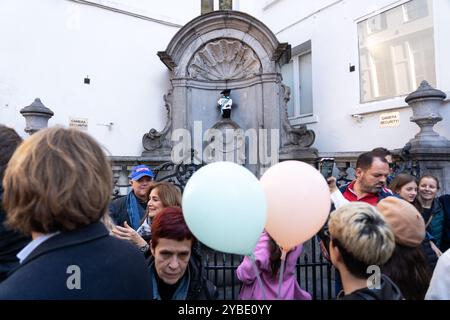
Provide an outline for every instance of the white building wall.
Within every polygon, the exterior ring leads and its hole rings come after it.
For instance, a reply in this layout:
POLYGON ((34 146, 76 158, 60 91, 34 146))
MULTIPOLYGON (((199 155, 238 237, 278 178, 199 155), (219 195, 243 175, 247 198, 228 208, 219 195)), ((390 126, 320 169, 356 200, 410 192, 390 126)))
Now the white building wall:
MULTIPOLYGON (((263 22, 273 31, 281 42, 288 42, 294 47, 307 41, 312 40, 312 61, 314 114, 317 116, 318 122, 307 125, 316 132, 316 141, 314 145, 321 152, 370 150, 375 147, 382 146, 392 149, 403 147, 419 130, 417 125, 408 121, 413 112, 404 101, 405 96, 362 104, 359 97, 359 65, 357 23, 369 15, 382 12, 406 1, 378 0, 365 1, 357 0, 326 1, 286 0, 253 1, 249 7, 243 8, 263 22), (379 115, 391 111, 400 111, 400 126, 392 128, 379 128, 379 115), (355 72, 349 72, 349 64, 357 66, 355 72), (362 115, 362 120, 352 117, 352 115, 362 115)), ((437 88, 450 95, 450 37, 450 25, 447 20, 450 15, 450 0, 433 0, 433 8, 437 84, 437 88)), ((450 139, 450 104, 448 103, 440 111, 445 120, 434 126, 437 132, 450 139)))
MULTIPOLYGON (((168 90, 168 69, 159 59, 156 53, 165 49, 170 40, 179 28, 158 23, 103 9, 66 0, 1 0, 0 5, 0 112, 0 123, 13 127, 24 137, 25 120, 18 111, 28 105, 38 96, 47 107, 54 111, 55 115, 49 122, 49 126, 58 125, 68 126, 69 117, 88 118, 88 132, 104 145, 112 156, 138 156, 143 151, 141 140, 143 134, 152 128, 163 129, 166 113, 162 96, 168 90), (86 75, 91 79, 90 85, 84 84, 86 75), (114 123, 109 129, 105 124, 114 123)), ((141 1, 131 1, 127 7, 122 4, 118 1, 95 1, 122 9, 129 9, 138 14, 146 14, 155 19, 164 19, 173 12, 172 18, 166 21, 173 23, 186 23, 200 13, 200 6, 196 0, 141 1), (146 3, 146 7, 136 6, 146 3)))
MULTIPOLYGON (((136 156, 142 153, 141 137, 151 128, 163 129, 166 114, 162 96, 168 89, 168 71, 155 53, 163 50, 179 28, 65 0, 1 0, 0 5, 0 98, 0 122, 13 127, 24 136, 25 121, 18 111, 38 97, 56 113, 48 125, 68 125, 70 117, 88 118, 89 132, 96 138, 115 156, 136 156), (90 86, 82 83, 86 75, 92 80, 90 86), (105 124, 114 123, 109 129, 105 124)), ((413 114, 402 97, 363 104, 359 103, 359 68, 357 22, 365 17, 404 2, 389 0, 312 0, 236 0, 235 7, 260 19, 273 31, 281 42, 288 42, 294 47, 308 40, 312 42, 313 102, 317 122, 307 125, 317 133, 314 146, 322 152, 369 150, 374 147, 400 148, 418 132, 418 127, 408 119, 413 114), (400 126, 393 128, 379 128, 379 117, 382 112, 400 111, 400 126), (349 72, 349 64, 356 65, 356 72, 349 72), (363 116, 361 122, 354 117, 355 113, 363 116)), ((200 13, 200 0, 175 0, 157 1, 125 0, 105 1, 91 1, 173 24, 185 24, 200 13)), ((447 20, 450 15, 450 0, 433 0, 437 88, 450 94, 450 25, 447 20)), ((444 120, 434 127, 442 135, 450 139, 450 106, 448 102, 441 112, 444 120)))

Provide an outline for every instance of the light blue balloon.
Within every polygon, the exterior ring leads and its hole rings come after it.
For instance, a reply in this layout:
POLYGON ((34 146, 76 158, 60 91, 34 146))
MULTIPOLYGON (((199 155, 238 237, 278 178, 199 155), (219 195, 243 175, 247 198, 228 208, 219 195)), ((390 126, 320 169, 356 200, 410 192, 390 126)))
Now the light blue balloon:
POLYGON ((258 179, 248 170, 244 167, 231 162, 216 162, 207 165, 195 172, 188 182, 183 192, 182 204, 185 220, 189 228, 200 241, 211 248, 222 252, 245 255, 252 254, 266 223, 267 213, 266 197, 258 179))

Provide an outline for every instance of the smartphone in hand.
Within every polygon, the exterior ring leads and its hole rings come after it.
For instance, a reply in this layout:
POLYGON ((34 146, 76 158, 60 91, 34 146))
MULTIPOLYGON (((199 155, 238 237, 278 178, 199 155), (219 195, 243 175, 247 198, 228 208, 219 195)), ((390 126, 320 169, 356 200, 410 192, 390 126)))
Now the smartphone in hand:
POLYGON ((335 161, 335 159, 333 158, 322 158, 319 163, 319 170, 325 179, 327 179, 332 176, 333 169, 335 161))

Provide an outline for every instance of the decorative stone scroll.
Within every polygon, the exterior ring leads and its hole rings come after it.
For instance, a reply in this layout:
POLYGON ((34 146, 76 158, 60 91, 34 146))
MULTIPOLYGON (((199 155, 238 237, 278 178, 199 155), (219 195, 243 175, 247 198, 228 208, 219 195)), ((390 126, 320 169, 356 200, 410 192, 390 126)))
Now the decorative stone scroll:
POLYGON ((170 153, 171 145, 170 141, 171 137, 172 127, 172 108, 173 92, 172 88, 168 93, 168 94, 163 96, 164 101, 167 112, 167 118, 165 126, 162 131, 158 131, 153 128, 147 133, 143 135, 142 142, 143 146, 147 153, 152 152, 158 150, 165 151, 170 153))

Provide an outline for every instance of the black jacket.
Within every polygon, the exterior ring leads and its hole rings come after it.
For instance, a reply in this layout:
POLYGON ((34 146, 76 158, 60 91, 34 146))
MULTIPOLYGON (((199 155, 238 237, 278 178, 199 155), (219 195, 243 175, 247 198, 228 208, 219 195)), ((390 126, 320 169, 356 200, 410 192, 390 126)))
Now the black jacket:
POLYGON ((450 194, 446 194, 439 197, 439 201, 441 205, 442 209, 444 213, 444 227, 442 240, 441 247, 441 251, 444 252, 449 249, 450 249, 450 194))
MULTIPOLYGON (((128 213, 126 199, 127 201, 127 196, 123 196, 114 200, 110 202, 109 208, 110 216, 116 225, 123 226, 125 221, 127 222, 130 227, 131 225, 130 218, 128 213)), ((138 202, 145 211, 148 203, 143 202, 138 199, 138 202)))
POLYGON ((390 278, 383 274, 381 275, 380 288, 378 289, 373 289, 365 288, 357 290, 345 296, 343 291, 339 292, 337 299, 340 300, 402 300, 404 299, 399 288, 394 284, 390 278))
MULTIPOLYGON (((432 214, 434 217, 431 224, 428 226, 427 230, 434 238, 438 232, 435 222, 440 220, 436 219, 442 219, 442 224, 438 223, 438 227, 442 227, 442 234, 440 239, 434 239, 436 243, 439 243, 439 249, 443 252, 450 248, 450 195, 443 195, 433 200, 430 212, 426 215, 424 211, 421 212, 426 224, 432 214)), ((415 205, 418 210, 421 211, 421 205, 415 200, 415 205)))
POLYGON ((0 283, 6 278, 8 273, 13 269, 18 266, 19 262, 16 256, 31 240, 31 238, 14 231, 4 225, 6 218, 6 212, 3 210, 2 203, 3 190, 0 185, 0 283))
POLYGON ((95 223, 70 232, 60 233, 50 238, 38 246, 6 280, 0 284, 0 300, 9 299, 41 300, 68 299, 150 299, 150 275, 143 255, 132 245, 125 241, 112 237, 102 223, 95 223), (74 277, 77 273, 73 270, 74 266, 79 269, 80 288, 73 288, 74 277))
POLYGON ((422 251, 426 260, 431 271, 433 271, 437 263, 438 259, 438 257, 434 250, 432 248, 429 240, 425 238, 421 244, 422 251))
MULTIPOLYGON (((186 272, 190 272, 190 281, 187 294, 186 300, 216 300, 218 297, 218 292, 216 287, 211 281, 206 278, 205 269, 203 268, 201 256, 197 250, 199 248, 195 248, 192 252, 186 272)), ((154 259, 152 256, 149 261, 149 270, 151 270, 154 263, 154 259)), ((155 299, 153 292, 153 287, 152 290, 152 299, 155 299)))

